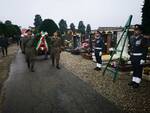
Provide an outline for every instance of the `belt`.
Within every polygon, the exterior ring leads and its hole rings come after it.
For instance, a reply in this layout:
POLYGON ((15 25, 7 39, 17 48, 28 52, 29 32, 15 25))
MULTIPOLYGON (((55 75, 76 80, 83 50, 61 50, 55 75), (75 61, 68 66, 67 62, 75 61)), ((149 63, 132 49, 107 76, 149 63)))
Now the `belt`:
POLYGON ((102 48, 97 47, 94 49, 102 50, 102 48))
POLYGON ((142 56, 142 53, 133 53, 130 55, 137 56, 142 56))

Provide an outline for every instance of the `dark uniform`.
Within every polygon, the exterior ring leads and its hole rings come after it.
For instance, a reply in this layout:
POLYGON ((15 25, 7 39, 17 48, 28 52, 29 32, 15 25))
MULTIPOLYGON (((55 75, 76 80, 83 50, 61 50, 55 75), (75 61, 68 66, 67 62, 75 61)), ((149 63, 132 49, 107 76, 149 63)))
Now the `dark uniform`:
POLYGON ((102 53, 104 46, 104 41, 102 37, 100 36, 96 38, 95 42, 95 46, 94 53, 95 51, 96 62, 97 62, 95 70, 101 70, 102 62, 102 58, 101 60, 102 53))
MULTIPOLYGON (((132 88, 138 88, 141 81, 143 69, 143 66, 140 64, 143 64, 146 59, 147 52, 146 51, 147 48, 144 46, 147 45, 147 42, 145 38, 140 34, 132 37, 131 36, 130 43, 130 57, 131 63, 133 67, 133 69, 132 82, 128 84, 134 87, 132 88)), ((138 28, 141 26, 136 26, 140 31, 142 29, 138 28)))
POLYGON ((56 65, 57 69, 60 69, 59 64, 60 57, 61 49, 61 38, 56 36, 56 37, 53 36, 51 40, 51 52, 52 64, 54 67, 55 63, 55 59, 56 61, 56 65))
POLYGON ((34 48, 35 41, 34 37, 31 36, 23 38, 25 39, 24 42, 25 50, 25 54, 27 65, 31 72, 32 71, 33 73, 34 69, 34 65, 35 61, 36 51, 35 46, 34 48))
POLYGON ((7 56, 7 52, 8 42, 8 38, 3 36, 0 38, 0 45, 2 49, 2 52, 3 56, 7 56))

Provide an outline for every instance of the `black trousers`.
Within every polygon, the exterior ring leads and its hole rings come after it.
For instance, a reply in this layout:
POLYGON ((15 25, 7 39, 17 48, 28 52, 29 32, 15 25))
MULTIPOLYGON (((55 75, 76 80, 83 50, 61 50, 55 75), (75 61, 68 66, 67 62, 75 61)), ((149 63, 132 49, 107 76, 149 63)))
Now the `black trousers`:
POLYGON ((4 57, 6 55, 7 57, 7 47, 2 47, 2 53, 4 57))
POLYGON ((30 57, 31 56, 26 56, 26 60, 28 68, 32 70, 34 69, 35 59, 30 57))
POLYGON ((142 77, 143 67, 141 64, 140 66, 141 56, 131 56, 131 63, 133 67, 133 77, 137 77, 141 79, 142 77))
POLYGON ((103 51, 96 49, 95 48, 95 53, 96 61, 98 64, 102 64, 102 60, 100 55, 98 54, 103 51))

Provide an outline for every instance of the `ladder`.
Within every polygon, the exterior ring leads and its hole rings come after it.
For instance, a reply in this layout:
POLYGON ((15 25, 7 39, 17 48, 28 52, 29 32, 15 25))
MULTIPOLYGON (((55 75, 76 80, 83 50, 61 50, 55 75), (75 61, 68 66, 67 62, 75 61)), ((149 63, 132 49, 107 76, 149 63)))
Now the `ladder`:
POLYGON ((114 48, 114 49, 108 62, 105 68, 104 69, 103 73, 101 74, 105 75, 106 71, 107 70, 113 73, 113 81, 114 83, 117 77, 118 77, 119 65, 116 65, 116 69, 115 67, 112 71, 109 67, 111 64, 114 54, 117 52, 120 52, 120 54, 118 64, 120 64, 122 57, 122 56, 124 49, 128 36, 130 25, 131 25, 132 15, 130 15, 128 21, 127 21, 123 30, 123 32, 115 47, 114 48), (122 39, 123 41, 123 37, 124 39, 123 44, 121 50, 119 51, 118 48, 118 47, 120 43, 122 39))

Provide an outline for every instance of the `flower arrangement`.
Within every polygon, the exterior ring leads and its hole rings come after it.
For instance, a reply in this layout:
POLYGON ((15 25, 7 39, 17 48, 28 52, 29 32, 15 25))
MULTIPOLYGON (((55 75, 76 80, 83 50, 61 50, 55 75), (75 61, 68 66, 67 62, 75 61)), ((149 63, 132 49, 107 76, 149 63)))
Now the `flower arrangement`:
POLYGON ((112 61, 110 65, 111 65, 111 67, 115 68, 120 65, 123 65, 128 64, 128 58, 124 57, 123 56, 120 60, 120 64, 119 62, 119 58, 113 61, 112 61))

